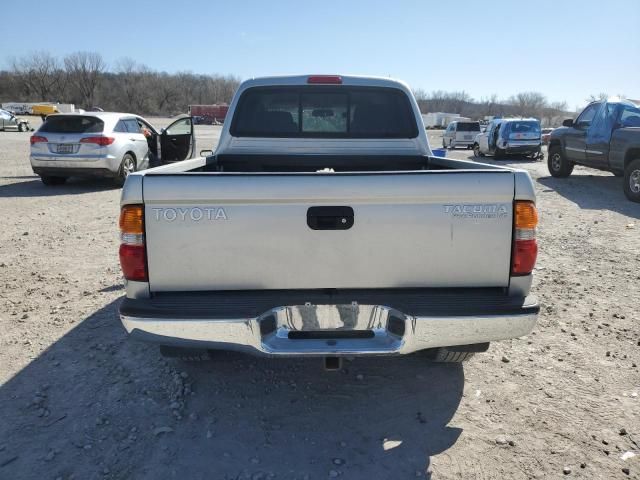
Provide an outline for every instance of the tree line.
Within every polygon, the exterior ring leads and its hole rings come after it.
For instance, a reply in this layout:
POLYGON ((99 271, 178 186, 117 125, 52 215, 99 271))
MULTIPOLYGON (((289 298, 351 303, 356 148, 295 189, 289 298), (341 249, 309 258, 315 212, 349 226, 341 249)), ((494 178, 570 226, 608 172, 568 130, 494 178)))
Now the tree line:
POLYGON ((539 119, 546 125, 553 125, 558 123, 558 119, 562 119, 572 115, 568 111, 567 102, 549 102, 543 94, 538 92, 522 92, 504 99, 499 99, 497 94, 475 100, 465 91, 448 92, 439 90, 429 93, 419 90, 414 93, 422 112, 438 112, 457 113, 465 117, 469 117, 473 119, 481 119, 487 116, 512 116, 533 117, 539 119))
POLYGON ((229 103, 240 82, 238 77, 231 75, 207 75, 188 72, 168 73, 154 70, 129 58, 120 59, 110 68, 101 55, 95 52, 76 52, 61 58, 55 57, 48 52, 42 51, 11 59, 9 69, 0 73, 0 102, 46 102, 69 103, 85 109, 99 107, 107 111, 121 111, 149 115, 171 115, 187 111, 188 105, 229 103))
MULTIPOLYGON (((187 111, 188 105, 229 103, 240 82, 238 77, 231 75, 210 75, 187 72, 169 73, 154 70, 130 58, 121 58, 110 67, 99 53, 81 51, 59 58, 45 51, 41 51, 10 59, 10 69, 0 72, 0 102, 47 102, 70 103, 85 109, 100 107, 107 111, 124 111, 148 115, 171 115, 187 111)), ((415 95, 422 113, 441 112, 456 113, 475 119, 480 119, 486 116, 522 116, 539 118, 545 125, 555 125, 563 118, 570 116, 566 102, 551 102, 540 92, 522 92, 501 100, 496 94, 476 100, 463 90, 450 92, 439 90, 428 93, 422 90, 415 90, 415 95)), ((590 96, 589 101, 607 96, 602 93, 590 96)))

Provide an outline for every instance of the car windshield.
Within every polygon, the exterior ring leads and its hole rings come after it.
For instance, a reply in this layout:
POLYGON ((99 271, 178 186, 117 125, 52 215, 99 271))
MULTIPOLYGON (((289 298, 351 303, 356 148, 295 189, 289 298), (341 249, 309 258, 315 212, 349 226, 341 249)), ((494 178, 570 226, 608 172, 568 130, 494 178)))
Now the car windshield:
POLYGON ((336 138, 415 138, 418 134, 417 125, 407 95, 401 91, 393 88, 308 86, 298 87, 250 88, 241 97, 231 125, 231 135, 238 137, 313 137, 336 138))
POLYGON ((99 133, 103 132, 104 126, 104 122, 98 118, 89 116, 65 116, 51 116, 47 118, 39 130, 40 132, 55 133, 99 133))
POLYGON ((480 127, 479 122, 458 122, 457 127, 457 131, 468 132, 478 132, 480 131, 480 127))

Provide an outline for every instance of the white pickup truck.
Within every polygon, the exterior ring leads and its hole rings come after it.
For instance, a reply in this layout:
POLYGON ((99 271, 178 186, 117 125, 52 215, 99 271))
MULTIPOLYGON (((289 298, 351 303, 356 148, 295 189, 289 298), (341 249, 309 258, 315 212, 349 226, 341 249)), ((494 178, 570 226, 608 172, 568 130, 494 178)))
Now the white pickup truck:
POLYGON ((210 350, 229 349, 273 356, 325 356, 328 369, 345 356, 406 354, 423 350, 436 361, 461 361, 488 348, 489 342, 528 334, 534 326, 539 309, 537 299, 529 293, 537 253, 535 196, 532 181, 525 171, 432 156, 417 104, 407 84, 384 78, 326 75, 251 79, 240 86, 233 99, 215 154, 130 174, 122 191, 120 260, 126 283, 126 297, 120 305, 120 319, 132 338, 158 343, 166 355, 193 357, 210 350))

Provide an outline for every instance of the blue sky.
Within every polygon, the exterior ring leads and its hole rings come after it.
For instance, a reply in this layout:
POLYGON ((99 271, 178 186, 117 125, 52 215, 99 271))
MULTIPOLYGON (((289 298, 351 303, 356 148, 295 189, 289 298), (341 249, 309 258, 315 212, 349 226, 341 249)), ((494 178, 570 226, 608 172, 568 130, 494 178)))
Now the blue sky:
POLYGON ((406 80, 412 87, 427 90, 465 90, 476 99, 495 93, 502 99, 520 91, 539 90, 551 100, 566 100, 571 108, 582 105, 590 93, 626 94, 629 98, 640 98, 640 0, 549 0, 508 1, 498 0, 392 1, 222 1, 114 0, 100 2, 59 0, 35 4, 3 0, 0 15, 3 32, 0 41, 0 68, 9 68, 9 58, 42 49, 59 56, 78 50, 99 51, 110 65, 126 55, 157 70, 234 74, 244 79, 255 76, 295 73, 346 73, 390 76, 406 80))

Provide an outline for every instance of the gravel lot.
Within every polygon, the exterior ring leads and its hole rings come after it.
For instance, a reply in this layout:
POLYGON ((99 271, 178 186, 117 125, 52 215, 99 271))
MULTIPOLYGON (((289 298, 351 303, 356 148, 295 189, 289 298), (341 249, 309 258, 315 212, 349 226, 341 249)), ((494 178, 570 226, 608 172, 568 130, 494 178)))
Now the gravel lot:
MULTIPOLYGON (((222 353, 213 361, 195 365, 161 359, 157 347, 128 341, 115 312, 123 291, 117 256, 117 225, 119 190, 106 181, 74 180, 62 187, 47 188, 32 174, 28 160, 29 134, 0 132, 0 284, 0 479, 8 479, 354 479, 483 479, 576 478, 595 479, 640 478, 640 281, 640 206, 624 199, 620 178, 579 167, 568 180, 549 178, 545 164, 528 161, 497 162, 526 168, 535 180, 541 214, 539 241, 541 247, 534 288, 543 305, 537 328, 530 337, 498 343, 463 366, 432 366, 419 357, 354 360, 340 372, 323 372, 319 360, 272 360, 222 353)), ((220 127, 198 126, 199 149, 214 145, 220 127)), ((458 149, 449 156, 466 159, 472 152, 458 149)), ((441 145, 440 132, 431 132, 433 146, 441 145)), ((169 119, 151 119, 160 127, 169 119)))

